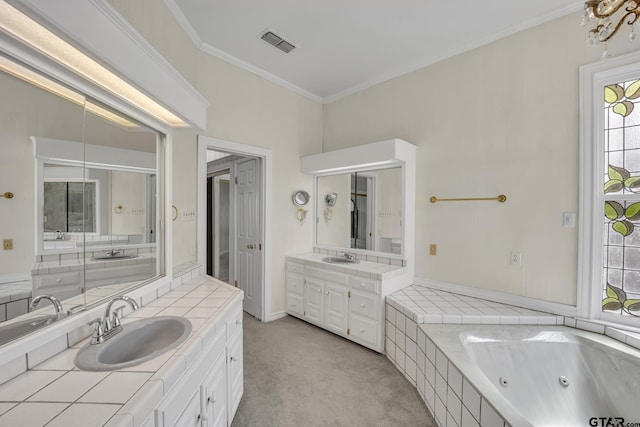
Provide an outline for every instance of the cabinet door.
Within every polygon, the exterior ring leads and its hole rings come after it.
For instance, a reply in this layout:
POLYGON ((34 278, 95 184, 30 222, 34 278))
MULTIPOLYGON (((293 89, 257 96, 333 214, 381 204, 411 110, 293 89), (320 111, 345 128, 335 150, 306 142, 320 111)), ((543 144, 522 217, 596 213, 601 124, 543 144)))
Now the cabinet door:
POLYGON ((243 392, 243 342, 242 335, 240 334, 229 342, 227 349, 227 385, 228 393, 227 397, 228 425, 230 425, 240 402, 243 392))
POLYGON ((304 306, 305 314, 305 319, 311 322, 321 326, 323 325, 323 313, 324 299, 323 295, 324 287, 323 283, 314 279, 307 278, 305 285, 305 296, 304 294, 305 302, 304 306))
POLYGON ((197 389, 193 396, 190 399, 187 405, 176 421, 173 425, 175 427, 202 427, 201 406, 199 389, 197 389))
POLYGON ((346 335, 347 331, 348 308, 348 292, 347 287, 331 283, 326 283, 324 289, 324 326, 326 329, 338 334, 346 335))
POLYGON ((207 414, 205 426, 210 427, 227 427, 227 388, 226 353, 222 352, 217 358, 213 365, 209 374, 204 381, 205 403, 205 413, 207 414))

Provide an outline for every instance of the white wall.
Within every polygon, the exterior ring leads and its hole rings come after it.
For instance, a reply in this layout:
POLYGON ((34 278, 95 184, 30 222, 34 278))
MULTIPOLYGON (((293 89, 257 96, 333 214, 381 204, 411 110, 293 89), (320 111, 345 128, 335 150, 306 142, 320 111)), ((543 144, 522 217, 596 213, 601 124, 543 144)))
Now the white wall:
MULTIPOLYGON (((349 183, 350 174, 339 174, 337 175, 322 176, 318 178, 317 193, 316 198, 318 205, 317 242, 322 245, 335 246, 346 248, 350 248, 350 234, 351 220, 350 209, 351 201, 349 183), (325 200, 325 196, 332 193, 337 193, 336 206, 330 207, 332 214, 329 219, 324 214, 326 209, 329 208, 325 200)), ((308 217, 313 221, 313 211, 310 210, 308 217)))
MULTIPOLYGON (((578 209, 578 155, 579 119, 578 66, 599 60, 602 49, 587 48, 585 42, 586 30, 578 26, 579 14, 573 14, 514 35, 387 82, 324 106, 324 151, 397 137, 417 145, 416 229, 416 274, 417 278, 447 282, 569 304, 576 304, 577 229, 562 228, 562 213, 578 209), (490 197, 507 194, 507 203, 487 202, 428 203, 429 197, 490 197), (522 252, 522 267, 509 266, 511 250, 522 252), (429 256, 429 243, 438 244, 437 256, 429 256)), ((640 48, 640 44, 629 45, 624 35, 609 48, 615 54, 640 48)))
MULTIPOLYGON (((210 102, 207 119, 207 129, 201 134, 221 139, 271 149, 273 153, 273 184, 272 313, 284 311, 284 255, 308 251, 312 248, 313 221, 298 222, 295 215, 296 210, 291 201, 291 194, 296 190, 305 190, 312 194, 312 178, 300 172, 300 157, 320 152, 322 145, 322 105, 312 101, 196 49, 163 3, 156 0, 132 1, 124 0, 110 0, 111 4, 210 102)), ((196 132, 183 130, 174 133, 173 168, 173 203, 181 211, 185 209, 196 209, 197 137, 196 132)), ((174 223, 173 249, 174 265, 196 260, 196 221, 183 221, 179 218, 174 223)), ((313 210, 313 202, 307 207, 313 210)))
MULTIPOLYGON (((108 207, 111 218, 111 230, 101 234, 124 235, 146 235, 146 203, 147 199, 146 194, 146 174, 140 173, 117 171, 111 171, 110 176, 110 199, 108 207), (119 214, 114 211, 115 206, 122 206, 122 210, 119 214)), ((108 211, 104 208, 102 212, 108 211)))

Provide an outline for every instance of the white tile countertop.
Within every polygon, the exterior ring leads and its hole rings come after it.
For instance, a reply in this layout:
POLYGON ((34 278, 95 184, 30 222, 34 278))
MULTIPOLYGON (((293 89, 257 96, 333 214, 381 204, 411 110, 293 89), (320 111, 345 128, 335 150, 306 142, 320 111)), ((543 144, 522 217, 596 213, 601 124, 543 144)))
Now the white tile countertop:
POLYGON ((285 260, 322 268, 333 271, 345 273, 377 280, 384 280, 404 274, 408 271, 406 267, 402 266, 374 262, 362 260, 355 264, 346 264, 328 263, 321 260, 330 255, 317 253, 307 253, 303 254, 288 255, 285 260))
POLYGON ((418 324, 424 323, 483 324, 561 325, 564 321, 564 317, 529 309, 506 304, 429 288, 418 285, 411 285, 387 296, 386 303, 407 316, 418 324))
POLYGON ((187 368, 188 362, 205 347, 220 327, 224 327, 223 319, 232 305, 242 300, 242 291, 209 277, 198 277, 150 302, 140 309, 130 313, 122 320, 124 324, 141 318, 170 315, 185 317, 191 322, 193 329, 189 338, 177 348, 144 363, 115 371, 97 372, 82 371, 75 367, 74 360, 77 353, 87 342, 88 338, 52 357, 0 386, 0 426, 24 427, 53 426, 131 426, 146 410, 148 415, 187 368))

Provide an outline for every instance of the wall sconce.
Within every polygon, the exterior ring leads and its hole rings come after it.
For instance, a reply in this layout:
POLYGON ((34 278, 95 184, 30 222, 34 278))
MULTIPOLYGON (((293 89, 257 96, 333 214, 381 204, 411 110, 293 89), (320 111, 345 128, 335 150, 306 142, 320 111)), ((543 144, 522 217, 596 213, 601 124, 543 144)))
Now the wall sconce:
POLYGON ((301 207, 304 206, 308 203, 309 199, 309 195, 306 191, 300 190, 292 193, 292 201, 294 205, 298 207, 296 214, 297 221, 303 222, 306 218, 307 211, 301 207))
POLYGON ((333 216, 332 207, 335 206, 337 199, 338 196, 336 192, 325 195, 325 200, 328 207, 325 209, 324 213, 324 217, 326 221, 330 221, 331 220, 333 216))

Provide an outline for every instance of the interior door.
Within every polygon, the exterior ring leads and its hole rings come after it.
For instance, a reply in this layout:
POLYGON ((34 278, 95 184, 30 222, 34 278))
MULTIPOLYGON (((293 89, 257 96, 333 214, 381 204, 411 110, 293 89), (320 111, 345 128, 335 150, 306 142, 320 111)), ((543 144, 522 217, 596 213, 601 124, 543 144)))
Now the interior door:
POLYGON ((236 187, 237 201, 237 231, 236 235, 237 247, 237 259, 236 268, 237 286, 244 291, 243 310, 260 320, 261 316, 261 253, 260 230, 260 167, 258 159, 253 158, 238 163, 236 171, 237 183, 236 187))

